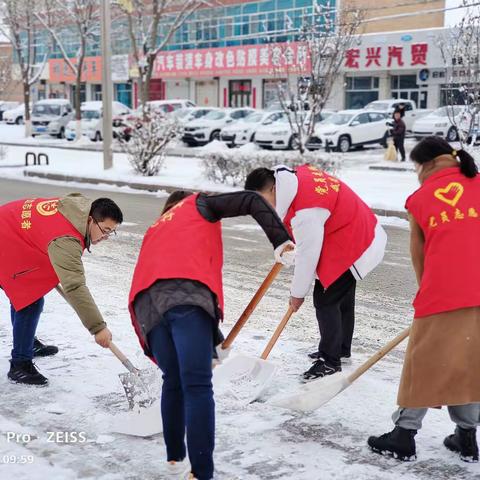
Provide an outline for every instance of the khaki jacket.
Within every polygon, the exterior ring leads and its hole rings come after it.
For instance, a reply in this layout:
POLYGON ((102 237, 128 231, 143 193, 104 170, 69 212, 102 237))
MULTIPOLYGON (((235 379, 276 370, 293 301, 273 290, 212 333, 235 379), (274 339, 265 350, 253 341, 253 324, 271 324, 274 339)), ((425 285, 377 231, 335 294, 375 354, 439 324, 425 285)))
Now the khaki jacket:
MULTIPOLYGON (((48 247, 49 258, 58 277, 66 299, 78 315, 85 326, 93 336, 107 326, 86 284, 85 274, 82 259, 83 250, 79 240, 74 237, 65 236, 53 240, 48 247)), ((87 233, 88 219, 92 201, 80 194, 74 193, 61 198, 58 205, 59 212, 72 223, 77 230, 85 237, 85 244, 88 249, 91 243, 87 233)))

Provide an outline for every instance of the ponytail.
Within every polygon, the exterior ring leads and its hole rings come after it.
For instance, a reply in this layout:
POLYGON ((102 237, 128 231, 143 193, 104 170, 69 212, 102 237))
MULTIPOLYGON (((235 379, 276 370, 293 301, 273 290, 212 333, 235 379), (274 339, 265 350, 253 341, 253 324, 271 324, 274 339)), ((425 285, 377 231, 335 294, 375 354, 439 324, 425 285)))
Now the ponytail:
POLYGON ((478 173, 478 169, 472 156, 466 151, 462 149, 457 151, 443 138, 435 136, 431 136, 423 139, 413 148, 410 154, 411 160, 420 165, 427 163, 442 155, 449 155, 459 161, 460 172, 468 178, 474 178, 478 173))
POLYGON ((455 156, 460 160, 460 170, 462 174, 469 178, 474 178, 478 173, 478 169, 474 159, 467 151, 462 149, 457 151, 455 156))

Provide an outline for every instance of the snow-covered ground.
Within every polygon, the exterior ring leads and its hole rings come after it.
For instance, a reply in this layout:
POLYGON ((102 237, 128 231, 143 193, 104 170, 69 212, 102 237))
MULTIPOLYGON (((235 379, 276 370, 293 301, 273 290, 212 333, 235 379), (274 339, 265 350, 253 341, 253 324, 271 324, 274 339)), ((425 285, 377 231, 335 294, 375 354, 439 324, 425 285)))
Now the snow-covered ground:
MULTIPOLYGON (((27 167, 31 171, 71 175, 82 177, 167 186, 215 191, 224 191, 234 188, 228 186, 214 183, 205 179, 201 159, 196 157, 183 157, 171 156, 167 157, 163 168, 156 177, 142 177, 134 173, 125 154, 115 153, 113 169, 104 172, 101 152, 72 150, 71 143, 63 140, 53 140, 60 145, 65 145, 65 149, 48 148, 48 146, 40 146, 42 141, 49 143, 49 138, 37 140, 30 139, 31 146, 9 146, 6 158, 0 162, 0 174, 4 178, 23 178, 23 168, 26 151, 43 152, 49 156, 50 166, 27 167)), ((380 147, 354 151, 340 156, 340 167, 338 176, 352 188, 373 208, 403 211, 406 197, 419 186, 414 171, 392 171, 368 170, 371 164, 392 166, 392 162, 383 162, 384 149, 380 147)), ((18 139, 21 126, 0 125, 0 141, 7 141, 9 130, 13 139, 18 139)), ((192 154, 221 148, 221 145, 208 145, 204 147, 191 149, 192 154)), ((277 152, 278 163, 282 163, 283 152, 277 152)), ((413 147, 414 143, 411 139, 407 143, 407 151, 413 147)), ((243 146, 244 151, 251 146, 243 146)))
MULTIPOLYGON (((310 365, 306 355, 314 348, 318 335, 311 297, 287 326, 268 359, 279 366, 275 377, 258 402, 246 405, 227 395, 217 396, 216 480, 374 480, 467 479, 480 478, 478 465, 466 465, 442 447, 442 439, 454 429, 445 410, 430 412, 417 438, 418 460, 412 463, 402 463, 372 454, 365 444, 369 434, 380 434, 392 428, 390 416, 395 405, 404 344, 328 404, 312 414, 300 414, 276 408, 264 403, 275 394, 295 389, 299 382, 299 375, 310 365)), ((145 439, 115 434, 110 431, 112 415, 126 410, 127 404, 117 376, 124 369, 111 353, 98 347, 65 302, 54 291, 47 298, 38 336, 61 347, 57 357, 37 359, 38 366, 51 382, 48 389, 11 385, 6 378, 11 338, 8 304, 4 296, 0 297, 0 388, 2 392, 0 413, 0 479, 5 480, 161 480, 165 452, 161 435, 145 439), (7 441, 7 432, 30 435, 29 442, 7 441), (23 465, 7 463, 9 458, 22 459, 21 454, 34 463, 23 465), (87 441, 73 442, 71 433, 82 433, 87 441), (71 441, 64 444, 65 434, 59 432, 68 432, 71 441), (56 442, 51 442, 50 432, 56 432, 56 442)), ((352 365, 346 371, 353 369, 407 326, 412 314, 410 306, 413 278, 406 248, 407 232, 393 231, 386 260, 381 268, 360 285, 357 304, 357 318, 352 365)), ((85 254, 87 277, 92 291, 113 332, 114 340, 139 368, 152 366, 141 352, 130 323, 126 302, 133 267, 142 237, 140 233, 123 231, 113 240, 95 247, 92 255, 85 254)), ((272 264, 272 254, 256 226, 241 220, 229 220, 224 225, 226 252, 225 279, 226 311, 225 333, 231 328, 272 264)), ((258 357, 286 309, 289 272, 283 272, 234 344, 234 351, 258 357)), ((134 219, 126 218, 132 226, 134 219)))

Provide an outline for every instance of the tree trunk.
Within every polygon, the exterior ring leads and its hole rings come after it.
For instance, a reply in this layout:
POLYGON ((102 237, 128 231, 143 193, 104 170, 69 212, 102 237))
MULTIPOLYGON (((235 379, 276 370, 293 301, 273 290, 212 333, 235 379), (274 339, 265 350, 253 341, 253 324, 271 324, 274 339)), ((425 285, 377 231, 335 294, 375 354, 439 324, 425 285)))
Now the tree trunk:
POLYGON ((75 98, 75 111, 76 127, 75 142, 79 141, 82 136, 81 121, 81 78, 82 72, 83 62, 79 62, 79 69, 77 73, 76 81, 75 98))
POLYGON ((29 84, 28 79, 24 79, 23 84, 23 95, 25 107, 25 113, 24 118, 25 122, 25 127, 24 131, 25 133, 25 137, 30 137, 32 132, 31 124, 30 105, 30 88, 29 84))

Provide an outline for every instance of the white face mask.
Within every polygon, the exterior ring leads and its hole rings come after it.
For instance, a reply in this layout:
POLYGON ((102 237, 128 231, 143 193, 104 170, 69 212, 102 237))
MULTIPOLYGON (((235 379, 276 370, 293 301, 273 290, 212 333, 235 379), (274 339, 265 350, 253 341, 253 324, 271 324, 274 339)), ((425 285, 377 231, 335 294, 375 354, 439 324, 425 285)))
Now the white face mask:
POLYGON ((424 164, 419 164, 415 162, 414 161, 415 171, 420 182, 420 177, 423 171, 424 164))

